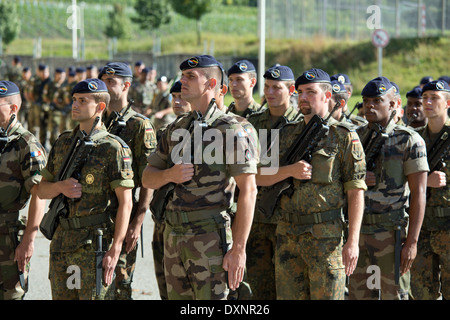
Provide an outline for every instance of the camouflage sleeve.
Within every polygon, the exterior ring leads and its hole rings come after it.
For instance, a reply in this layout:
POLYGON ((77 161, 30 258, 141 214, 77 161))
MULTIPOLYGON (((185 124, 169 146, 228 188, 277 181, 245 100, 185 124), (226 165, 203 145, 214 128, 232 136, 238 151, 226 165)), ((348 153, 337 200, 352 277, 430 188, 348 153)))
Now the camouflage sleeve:
POLYGON ((36 140, 28 144, 27 148, 24 151, 23 165, 21 166, 24 179, 24 184, 25 190, 29 193, 34 184, 39 184, 42 178, 41 172, 45 167, 47 162, 46 157, 46 153, 44 149, 40 143, 36 140))
POLYGON ((139 121, 139 128, 136 135, 135 140, 137 143, 134 144, 133 156, 137 164, 139 182, 142 177, 143 170, 144 170, 147 164, 147 160, 151 153, 155 151, 156 147, 156 133, 154 128, 152 124, 149 119, 145 119, 147 120, 139 121))
POLYGON ((410 174, 424 171, 428 172, 429 168, 427 158, 426 146, 424 141, 422 137, 417 133, 413 132, 405 146, 404 154, 404 172, 407 177, 410 174))
POLYGON ((360 189, 367 190, 367 186, 365 182, 366 168, 365 156, 363 148, 358 135, 355 131, 346 131, 347 133, 344 140, 340 147, 342 154, 341 161, 341 165, 343 169, 343 173, 342 173, 344 185, 344 192, 353 189, 360 189))
POLYGON ((257 166, 259 159, 258 143, 256 141, 252 144, 252 139, 247 132, 240 124, 232 125, 230 129, 234 130, 234 135, 237 139, 226 139, 226 155, 229 173, 233 176, 236 176, 242 174, 257 174, 257 166), (235 159, 229 159, 231 154, 235 159), (232 147, 234 148, 234 152, 230 152, 232 147))
POLYGON ((147 159, 148 164, 152 166, 162 170, 167 168, 168 166, 169 149, 168 144, 168 140, 169 130, 165 129, 161 134, 161 136, 158 140, 157 146, 156 146, 155 150, 151 153, 147 159))
POLYGON ((133 180, 132 159, 132 155, 130 150, 128 146, 117 142, 116 144, 117 148, 110 148, 111 152, 116 153, 111 158, 108 168, 108 174, 110 178, 110 185, 112 190, 118 187, 133 188, 135 185, 133 180), (113 158, 116 161, 112 161, 113 158))

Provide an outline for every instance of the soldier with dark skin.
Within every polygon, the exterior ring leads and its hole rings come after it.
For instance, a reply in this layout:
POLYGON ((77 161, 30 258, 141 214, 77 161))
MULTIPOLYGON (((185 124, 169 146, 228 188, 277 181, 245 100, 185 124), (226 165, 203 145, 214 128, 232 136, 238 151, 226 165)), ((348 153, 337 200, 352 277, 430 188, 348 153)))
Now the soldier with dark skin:
POLYGON ((422 102, 422 89, 418 86, 409 91, 408 91, 406 95, 407 101, 405 108, 405 112, 407 120, 408 125, 413 128, 419 128, 425 126, 427 123, 427 118, 425 115, 422 102))
POLYGON ((360 239, 360 256, 357 267, 349 282, 349 298, 353 300, 369 300, 373 299, 392 300, 403 300, 408 298, 409 284, 409 271, 416 256, 418 238, 423 219, 425 206, 425 193, 428 167, 424 141, 415 131, 394 123, 393 112, 398 108, 395 88, 386 77, 378 77, 368 82, 362 91, 364 111, 369 124, 357 129, 358 133, 362 141, 367 141, 367 137, 372 136, 370 130, 378 125, 385 129, 387 137, 384 141, 374 160, 374 167, 367 170, 366 177, 366 183, 369 189, 365 193, 365 207, 360 239), (369 286, 368 278, 373 272, 369 267, 374 265, 378 267, 377 272, 377 286, 369 286), (398 284, 395 275, 397 271, 399 275, 398 284), (400 258, 396 264, 396 257, 400 258))
MULTIPOLYGON (((411 294, 415 300, 435 300, 441 297, 448 300, 450 296, 450 266, 449 262, 450 252, 450 209, 448 184, 450 175, 450 160, 448 153, 443 158, 444 166, 438 170, 432 168, 427 180, 427 198, 424 221, 420 234, 417 249, 417 256, 411 270, 411 294)), ((422 98, 423 110, 428 121, 425 127, 418 129, 428 148, 435 140, 443 129, 450 126, 450 120, 447 113, 450 108, 450 86, 442 80, 426 83, 422 90, 422 98)))
POLYGON ((50 263, 49 275, 53 300, 84 300, 103 299, 110 294, 116 265, 125 239, 132 207, 133 172, 131 165, 132 157, 128 146, 119 138, 108 133, 101 120, 95 125, 95 120, 101 117, 109 102, 108 88, 100 79, 86 79, 75 86, 72 91, 73 100, 71 117, 79 123, 77 127, 60 135, 50 151, 47 167, 42 170, 43 178, 37 194, 44 199, 52 199, 62 194, 68 199, 67 204, 68 213, 66 217, 61 217, 50 244, 50 263), (94 145, 81 170, 79 179, 71 178, 55 182, 55 177, 59 171, 63 160, 78 130, 83 130, 90 135, 94 145), (95 261, 95 250, 106 250, 102 264, 104 270, 100 295, 96 296, 95 261), (77 266, 80 286, 68 287, 68 278, 71 274, 70 269, 73 265, 77 266), (103 248, 96 248, 96 232, 99 228, 103 230, 103 248))
MULTIPOLYGON (((245 249, 253 215, 256 187, 254 176, 256 172, 256 158, 240 163, 233 162, 208 164, 204 163, 180 163, 177 158, 172 158, 174 165, 168 168, 167 163, 172 156, 171 152, 177 143, 171 140, 172 132, 185 121, 189 119, 187 115, 170 124, 159 141, 157 150, 149 159, 149 164, 144 172, 143 185, 155 189, 161 187, 170 182, 175 183, 173 198, 169 202, 166 210, 164 238, 164 263, 169 299, 227 299, 229 290, 235 290, 243 279, 246 257, 245 249), (226 210, 231 206, 235 186, 239 187, 239 195, 236 215, 230 231, 230 218, 226 210), (232 245, 230 250, 223 256, 230 237, 231 232, 232 236, 232 245), (226 281, 226 271, 228 278, 228 290, 226 281)), ((206 124, 211 127, 212 131, 223 135, 226 129, 237 130, 239 136, 245 136, 245 132, 241 125, 232 117, 228 116, 218 109, 217 105, 210 103, 220 89, 222 78, 222 71, 215 57, 204 55, 193 57, 181 63, 182 98, 190 103, 193 110, 201 113, 206 124)), ((243 139, 233 140, 233 150, 242 147, 243 139)), ((225 146, 217 146, 222 149, 224 154, 225 146)))
POLYGON ((19 113, 22 101, 18 87, 10 81, 0 81, 0 127, 3 133, 7 130, 7 141, 0 142, 0 253, 0 300, 18 300, 23 299, 28 289, 28 279, 29 263, 34 251, 34 241, 39 229, 39 224, 44 213, 45 202, 37 196, 38 185, 42 178, 40 171, 46 166, 46 154, 44 149, 37 139, 21 125, 17 118, 19 113), (24 208, 29 199, 29 206, 26 224, 19 216, 19 211, 24 208), (24 273, 24 288, 21 287, 19 279, 19 271, 24 273), (18 234, 19 229, 23 231, 23 235, 19 239, 18 234), (16 117, 13 121, 12 115, 16 117))
POLYGON ((132 108, 127 109, 130 102, 128 100, 129 89, 132 81, 132 74, 131 70, 127 64, 120 62, 111 62, 106 65, 97 76, 105 82, 111 97, 110 103, 104 114, 104 122, 108 129, 116 113, 120 113, 124 118, 125 126, 117 135, 124 140, 131 150, 133 155, 133 160, 132 165, 134 173, 136 187, 133 191, 133 209, 124 244, 123 251, 120 257, 116 272, 116 299, 132 299, 132 290, 131 285, 135 268, 137 249, 137 242, 140 237, 145 215, 148 209, 153 190, 142 187, 141 183, 142 173, 147 163, 147 158, 156 147, 156 133, 152 124, 148 118, 135 112, 132 108))

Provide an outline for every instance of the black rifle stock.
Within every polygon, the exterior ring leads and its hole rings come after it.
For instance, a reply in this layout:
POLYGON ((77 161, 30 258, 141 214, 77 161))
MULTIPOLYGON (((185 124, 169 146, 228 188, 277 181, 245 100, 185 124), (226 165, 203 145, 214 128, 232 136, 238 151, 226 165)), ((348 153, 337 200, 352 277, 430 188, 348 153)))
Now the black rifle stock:
POLYGON ((100 228, 96 230, 97 249, 95 252, 95 256, 96 262, 95 260, 96 268, 96 296, 100 296, 102 287, 103 269, 103 260, 105 253, 105 251, 103 251, 103 229, 100 228))
POLYGON ((445 167, 445 161, 449 154, 450 148, 450 127, 444 126, 440 132, 437 138, 431 144, 427 151, 428 161, 430 172, 437 171, 445 167))
MULTIPOLYGON (((11 239, 14 247, 16 250, 19 244, 18 237, 18 228, 15 226, 10 229, 10 231, 11 239)), ((22 289, 25 290, 26 288, 25 280, 23 272, 18 269, 19 278, 19 282, 22 289)))
POLYGON ((134 100, 130 99, 128 104, 123 113, 118 112, 114 111, 113 113, 114 117, 110 122, 107 129, 108 132, 115 135, 119 135, 122 130, 126 125, 126 122, 124 118, 134 102, 134 100))
POLYGON ((381 149, 388 137, 388 134, 386 134, 386 129, 388 125, 391 121, 395 115, 396 111, 394 110, 391 115, 385 127, 380 126, 378 123, 374 123, 373 128, 371 128, 369 132, 365 137, 364 141, 362 141, 362 145, 365 153, 366 163, 366 167, 367 171, 373 171, 375 168, 375 163, 380 153, 381 149))
POLYGON ((0 154, 4 152, 3 151, 5 147, 8 142, 8 132, 12 124, 16 117, 16 115, 14 114, 12 114, 9 121, 7 126, 5 129, 1 128, 0 129, 0 154))
MULTIPOLYGON (((329 131, 328 121, 334 112, 336 110, 340 107, 340 103, 338 101, 329 116, 325 120, 317 115, 314 115, 299 135, 295 139, 293 143, 289 147, 287 151, 280 160, 280 166, 285 166, 303 160, 307 162, 311 161, 313 150, 328 133, 329 131)), ((292 188, 293 178, 291 177, 278 182, 271 186, 262 188, 260 189, 261 195, 257 198, 261 201, 257 201, 256 206, 263 214, 267 218, 272 217, 276 206, 283 193, 291 197, 293 192, 292 188)))
MULTIPOLYGON (((166 207, 173 194, 176 183, 170 182, 159 188, 154 190, 153 197, 150 204, 150 209, 156 221, 160 223, 164 222, 164 215, 166 207)), ((194 129, 194 122, 201 120, 202 117, 200 113, 196 111, 192 111, 190 115, 185 127, 181 128, 182 129, 188 130, 190 134, 194 129)), ((214 98, 211 102, 211 103, 215 102, 214 98)), ((173 163, 171 160, 170 162, 173 167, 173 163)), ((193 150, 190 151, 193 152, 193 150)))
MULTIPOLYGON (((57 181, 62 181, 72 177, 78 180, 80 179, 79 175, 83 166, 86 161, 88 156, 94 145, 93 141, 91 140, 91 136, 96 126, 100 119, 98 116, 94 122, 93 126, 89 135, 81 130, 78 131, 64 159, 61 167, 55 179, 57 181)), ((40 230, 48 240, 52 240, 54 233, 59 222, 59 218, 67 216, 67 199, 62 193, 52 199, 49 205, 49 211, 44 216, 40 224, 40 230)))
POLYGON ((394 258, 394 272, 395 284, 397 285, 399 284, 400 274, 401 253, 402 249, 401 232, 401 228, 400 226, 396 226, 395 231, 395 237, 394 258))

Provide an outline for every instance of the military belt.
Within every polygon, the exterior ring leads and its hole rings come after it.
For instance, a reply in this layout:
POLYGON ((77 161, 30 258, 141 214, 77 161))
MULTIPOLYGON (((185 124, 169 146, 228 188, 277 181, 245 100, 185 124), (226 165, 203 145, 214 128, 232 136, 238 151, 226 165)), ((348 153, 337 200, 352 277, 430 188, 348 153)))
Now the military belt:
POLYGON ((228 209, 220 208, 214 208, 212 209, 199 210, 189 211, 166 211, 166 215, 165 219, 169 224, 176 225, 184 223, 194 222, 203 220, 214 219, 222 219, 222 213, 226 213, 228 209))
POLYGON ((17 222, 19 217, 19 211, 15 212, 0 213, 0 224, 8 223, 13 222, 17 222))
POLYGON ((88 216, 84 216, 68 218, 62 218, 60 219, 60 223, 61 227, 65 230, 70 230, 83 228, 97 225, 111 221, 110 220, 110 215, 105 213, 93 215, 88 216))
POLYGON ((406 215, 404 208, 399 210, 396 210, 385 213, 373 214, 375 213, 364 213, 363 220, 363 224, 377 224, 389 222, 394 222, 403 219, 406 215))
POLYGON ((328 211, 313 213, 309 214, 293 213, 288 212, 283 215, 283 220, 286 220, 287 222, 291 222, 303 225, 313 224, 317 224, 331 221, 336 220, 342 218, 343 220, 343 215, 342 208, 338 208, 340 209, 336 209, 328 211))
POLYGON ((437 217, 441 218, 448 217, 450 216, 450 207, 426 207, 425 211, 425 215, 429 217, 437 217))

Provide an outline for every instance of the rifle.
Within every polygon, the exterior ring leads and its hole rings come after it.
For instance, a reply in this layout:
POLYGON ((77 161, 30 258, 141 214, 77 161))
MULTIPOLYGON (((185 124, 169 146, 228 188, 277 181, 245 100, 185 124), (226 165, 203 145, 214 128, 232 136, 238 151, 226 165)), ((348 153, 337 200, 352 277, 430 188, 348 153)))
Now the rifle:
POLYGON ((398 224, 395 229, 395 236, 394 257, 394 270, 395 284, 397 285, 399 284, 400 272, 401 251, 402 250, 401 235, 401 228, 398 224))
POLYGON ((12 114, 9 121, 7 126, 6 129, 0 128, 0 154, 3 153, 4 147, 5 149, 7 142, 8 144, 8 132, 12 124, 16 117, 16 114, 12 114))
MULTIPOLYGON (((62 165, 56 177, 56 181, 62 181, 72 177, 79 180, 82 167, 86 161, 88 156, 94 145, 94 143, 91 139, 92 134, 97 124, 100 120, 98 116, 95 120, 89 135, 84 130, 79 130, 75 136, 73 141, 62 163, 62 165)), ((54 233, 59 222, 60 217, 66 217, 68 213, 67 204, 67 198, 61 192, 57 197, 53 198, 49 205, 49 211, 44 216, 40 224, 40 229, 43 234, 48 240, 52 240, 54 233)))
POLYGON ((386 133, 386 129, 388 125, 394 117, 396 113, 395 109, 391 114, 389 119, 385 127, 380 126, 378 123, 374 123, 373 127, 366 136, 362 143, 365 154, 366 160, 366 167, 367 171, 373 171, 375 168, 375 163, 378 156, 382 147, 389 136, 386 133))
POLYGON ((102 265, 104 256, 105 255, 105 251, 103 251, 103 246, 102 242, 103 234, 103 229, 100 228, 96 230, 97 242, 97 250, 95 251, 96 279, 96 296, 99 296, 101 292, 102 286, 103 269, 102 265))
POLYGON ((431 144, 427 151, 429 168, 430 170, 429 172, 437 171, 445 167, 445 161, 449 154, 450 148, 450 127, 444 126, 440 132, 437 138, 431 144))
MULTIPOLYGON (((164 222, 165 210, 168 203, 171 198, 172 198, 175 186, 176 183, 170 182, 158 189, 155 189, 154 191, 152 200, 150 204, 150 209, 155 219, 159 223, 164 222)), ((201 120, 202 116, 200 113, 194 110, 188 117, 186 124, 182 129, 188 130, 191 134, 194 129, 194 122, 201 120)), ((212 99, 211 103, 215 103, 215 99, 212 99)), ((174 165, 172 161, 170 161, 172 167, 174 165)), ((191 159, 193 156, 191 153, 191 159)), ((184 146, 180 149, 181 151, 184 146)))
POLYGON ((412 114, 411 119, 410 117, 405 125, 407 127, 413 122, 417 119, 418 115, 416 114, 412 114))
MULTIPOLYGON (((17 226, 13 226, 15 227, 12 227, 10 233, 14 248, 16 249, 17 248, 19 244, 18 237, 18 230, 17 226)), ((22 270, 21 272, 18 268, 19 280, 19 282, 22 289, 24 290, 26 289, 26 285, 24 275, 22 270)))
MULTIPOLYGON (((333 113, 340 107, 340 102, 336 102, 335 106, 332 111, 326 119, 323 119, 317 115, 314 115, 299 135, 295 139, 288 149, 284 156, 280 160, 280 166, 285 166, 303 160, 307 162, 311 162, 313 150, 329 132, 328 122, 333 113)), ((278 182, 271 186, 260 188, 261 196, 259 197, 260 201, 257 201, 256 205, 266 218, 272 217, 276 206, 283 193, 284 193, 291 197, 293 193, 292 185, 293 183, 293 178, 291 177, 278 182)))
POLYGON ((114 117, 110 122, 107 129, 108 132, 115 135, 119 135, 122 129, 126 126, 126 122, 124 118, 134 102, 134 100, 130 99, 128 104, 123 113, 118 112, 114 111, 113 114, 114 117))

